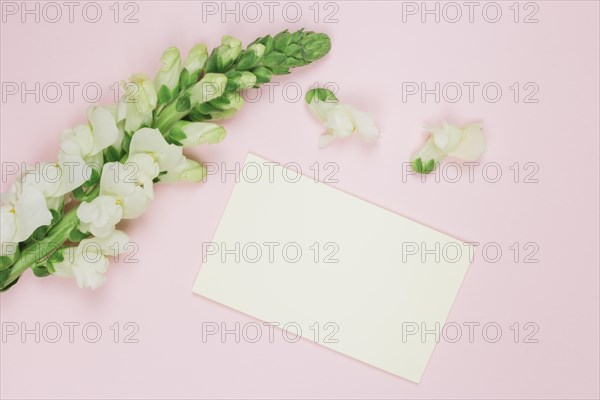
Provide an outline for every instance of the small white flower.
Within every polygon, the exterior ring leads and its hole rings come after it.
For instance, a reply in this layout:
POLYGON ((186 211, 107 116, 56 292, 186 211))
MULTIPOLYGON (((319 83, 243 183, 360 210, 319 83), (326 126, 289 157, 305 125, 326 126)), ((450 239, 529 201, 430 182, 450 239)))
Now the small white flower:
POLYGON ((327 129, 325 133, 321 135, 319 142, 319 147, 324 147, 337 137, 343 138, 349 136, 354 133, 358 134, 361 138, 367 141, 375 141, 381 138, 379 130, 375 124, 374 118, 368 113, 359 110, 352 106, 348 105, 340 104, 332 93, 325 89, 314 89, 307 93, 307 100, 309 109, 313 115, 322 121, 327 129), (311 92, 314 90, 318 92, 311 92))
POLYGON ((424 173, 428 173, 435 169, 436 164, 448 156, 456 157, 465 161, 474 161, 479 159, 486 150, 486 143, 481 124, 471 124, 461 128, 447 123, 439 127, 428 129, 431 135, 425 144, 412 158, 413 167, 416 172, 424 173))
POLYGON ((119 104, 118 111, 118 121, 125 119, 125 126, 124 128, 126 132, 135 132, 143 126, 150 126, 152 122, 152 115, 157 103, 157 92, 152 82, 146 75, 140 74, 134 74, 128 83, 121 82, 125 92, 119 104))
POLYGON ((36 187, 17 181, 8 191, 2 195, 2 204, 0 207, 0 241, 1 245, 0 253, 3 255, 16 251, 16 244, 25 240, 39 227, 45 225, 49 225, 52 220, 52 215, 47 206, 46 200, 44 196, 36 187))
POLYGON ((62 262, 54 264, 54 275, 62 277, 75 277, 77 283, 80 288, 88 288, 95 289, 103 285, 106 280, 105 273, 110 265, 107 256, 117 256, 125 251, 129 241, 127 235, 120 231, 113 231, 110 235, 104 238, 100 238, 94 237, 82 240, 77 247, 70 247, 62 251, 64 259, 62 262))

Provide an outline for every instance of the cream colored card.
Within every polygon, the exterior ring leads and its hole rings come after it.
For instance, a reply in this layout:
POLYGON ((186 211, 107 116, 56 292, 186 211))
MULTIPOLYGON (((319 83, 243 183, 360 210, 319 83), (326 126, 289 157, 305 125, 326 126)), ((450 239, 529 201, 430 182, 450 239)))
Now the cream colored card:
MULTIPOLYGON (((432 229, 304 176, 297 178, 298 169, 287 169, 249 153, 212 242, 203 244, 203 263, 193 288, 194 292, 263 321, 274 323, 286 330, 278 332, 290 340, 297 334, 351 357, 412 381, 419 382, 438 338, 443 338, 443 326, 467 269, 472 248, 464 243, 432 229)), ((250 337, 254 341, 257 333, 253 331, 250 337)))

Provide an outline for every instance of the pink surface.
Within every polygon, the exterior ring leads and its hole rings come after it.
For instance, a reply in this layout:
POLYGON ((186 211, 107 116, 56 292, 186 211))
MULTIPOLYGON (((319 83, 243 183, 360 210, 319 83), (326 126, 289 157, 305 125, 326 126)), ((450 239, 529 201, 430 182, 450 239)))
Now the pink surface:
MULTIPOLYGON (((441 2, 439 24, 433 15, 406 15, 413 4, 394 2, 321 2, 317 21, 312 3, 298 3, 303 15, 297 24, 283 19, 281 2, 269 22, 268 8, 261 1, 262 20, 253 24, 254 11, 247 8, 238 25, 231 14, 223 24, 220 13, 202 18, 202 2, 136 2, 138 23, 115 23, 112 2, 98 2, 104 14, 95 25, 82 19, 80 2, 71 24, 65 5, 61 21, 50 23, 55 11, 48 9, 37 24, 32 16, 10 15, 4 0, 1 33, 1 80, 3 84, 1 111, 1 157, 3 165, 55 159, 60 131, 83 121, 87 102, 80 88, 93 81, 103 89, 103 103, 112 101, 111 85, 137 71, 154 75, 163 49, 176 44, 185 52, 199 40, 214 47, 224 33, 249 41, 260 35, 303 27, 328 33, 334 42, 332 52, 317 64, 276 79, 271 102, 265 89, 261 100, 244 108, 235 118, 225 123, 229 137, 220 145, 187 152, 205 161, 239 163, 249 151, 280 162, 299 162, 306 174, 315 162, 339 164, 335 187, 462 239, 499 245, 503 257, 495 263, 477 252, 448 319, 463 327, 463 337, 455 343, 440 341, 418 386, 306 341, 288 343, 277 334, 272 344, 265 338, 255 343, 201 339, 203 323, 245 324, 254 320, 191 293, 191 286, 201 265, 201 243, 211 240, 235 180, 212 177, 206 184, 160 186, 155 200, 142 218, 122 226, 139 247, 136 263, 116 263, 109 269, 107 285, 94 292, 78 289, 74 281, 51 278, 38 279, 28 271, 15 288, 0 297, 3 333, 12 323, 48 327, 37 344, 34 335, 5 337, 1 345, 0 397, 5 398, 212 398, 216 397, 425 398, 599 398, 598 150, 599 146, 599 4, 593 1, 520 3, 518 23, 511 2, 499 2, 503 14, 496 24, 482 17, 483 1, 474 11, 472 24, 464 5, 460 22, 450 23, 456 12, 441 2), (403 180, 402 165, 424 140, 423 125, 445 121, 459 124, 482 121, 490 146, 481 162, 499 164, 503 176, 494 184, 483 179, 480 165, 470 183, 465 166, 459 182, 443 180, 423 183, 412 175, 403 180), (320 127, 301 102, 286 101, 281 87, 295 81, 304 92, 314 83, 336 82, 341 100, 373 112, 385 138, 374 146, 354 138, 319 151, 316 146, 320 127), (56 103, 50 86, 38 103, 32 96, 7 95, 7 82, 45 85, 55 81, 64 91, 56 103), (429 87, 455 82, 463 88, 463 97, 453 104, 452 84, 436 103, 434 95, 401 97, 412 81, 429 87), (97 343, 87 343, 80 330, 85 323, 98 323, 103 335, 97 343), (480 328, 491 321, 503 329, 498 343, 488 343, 480 328), (492 81, 502 88, 502 98, 494 103, 482 96, 481 87, 492 81), (137 343, 124 343, 127 321, 138 325, 137 343), (463 82, 478 82, 472 103, 463 82), (65 323, 80 323, 70 344, 65 323), (54 322, 62 326, 62 338, 52 344, 54 322), (467 322, 480 323, 471 342, 468 337, 467 322), (78 82, 71 103, 65 82, 78 82), (116 344, 110 327, 119 322, 121 335, 116 344), (537 245, 536 263, 523 262, 537 245), (524 343, 535 326, 537 343, 524 343), (324 23, 323 18, 334 11, 338 22, 324 23), (537 103, 523 102, 536 86, 540 90, 532 97, 537 103), (534 12, 538 23, 522 23, 527 15, 534 12), (520 83, 519 97, 515 103, 513 82, 520 83), (523 182, 537 167, 536 182, 523 182), (517 343, 510 327, 520 323, 517 343), (514 163, 519 163, 520 176, 515 184, 514 163), (521 248, 515 263, 514 242, 521 248)), ((136 9, 121 2, 119 20, 136 9)), ((14 180, 3 171, 2 190, 14 180)), ((288 101, 296 96, 293 86, 288 86, 288 101)), ((294 9, 288 8, 287 20, 294 18, 294 9)), ((494 10, 487 8, 487 19, 494 18, 494 10)))

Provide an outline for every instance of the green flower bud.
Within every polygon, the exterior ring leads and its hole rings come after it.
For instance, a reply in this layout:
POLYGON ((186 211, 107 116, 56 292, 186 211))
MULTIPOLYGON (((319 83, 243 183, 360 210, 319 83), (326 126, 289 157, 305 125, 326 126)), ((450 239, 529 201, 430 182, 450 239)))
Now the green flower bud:
POLYGON ((242 42, 239 40, 230 36, 223 36, 221 45, 214 50, 207 61, 207 72, 224 72, 227 68, 233 64, 240 55, 242 48, 242 42))
POLYGON ((226 130, 221 126, 213 123, 203 122, 178 121, 169 132, 169 137, 179 142, 184 147, 196 146, 202 144, 215 144, 220 142, 226 137, 226 130))
POLYGON ((252 72, 244 71, 242 72, 238 71, 234 71, 227 74, 228 81, 227 84, 227 91, 237 91, 247 89, 255 86, 257 81, 257 77, 252 72))
POLYGON ((203 68, 206 61, 208 57, 207 47, 203 44, 196 44, 190 51, 184 65, 184 68, 187 69, 190 74, 191 75, 198 72, 203 68))
POLYGON ((154 83, 158 91, 158 99, 160 104, 170 101, 177 93, 181 69, 181 60, 179 50, 175 47, 171 47, 165 51, 161 57, 163 65, 156 75, 154 83))
POLYGON ((331 43, 330 39, 326 34, 320 33, 308 32, 299 42, 300 46, 304 49, 303 54, 303 59, 305 64, 310 63, 319 59, 326 55, 331 49, 331 43))
POLYGON ((211 117, 211 120, 219 120, 229 118, 233 116, 245 103, 243 97, 238 93, 226 93, 225 95, 217 99, 210 103, 221 110, 219 111, 214 111, 210 113, 211 117))
POLYGON ((168 183, 183 182, 196 183, 205 179, 207 172, 205 167, 197 162, 189 159, 185 159, 175 167, 167 171, 167 173, 159 176, 159 181, 168 183))
POLYGON ((192 107, 198 104, 205 103, 222 95, 225 89, 227 82, 227 78, 224 74, 212 73, 207 73, 200 81, 193 86, 190 91, 190 99, 192 107))
POLYGON ((252 70, 252 72, 256 77, 256 82, 259 84, 266 83, 270 82, 272 75, 272 71, 265 67, 257 67, 252 70))

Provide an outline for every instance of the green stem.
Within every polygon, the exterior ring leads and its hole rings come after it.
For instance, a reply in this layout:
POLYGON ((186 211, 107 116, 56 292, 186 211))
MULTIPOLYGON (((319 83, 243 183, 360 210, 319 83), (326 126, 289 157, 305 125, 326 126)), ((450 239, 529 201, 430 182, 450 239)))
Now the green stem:
POLYGON ((38 242, 31 243, 22 250, 20 257, 11 268, 10 272, 4 285, 4 288, 8 286, 22 274, 26 270, 42 259, 46 257, 58 249, 68 238, 71 231, 78 226, 79 220, 77 216, 77 207, 70 211, 49 231, 47 237, 38 242))
POLYGON ((154 122, 154 128, 159 129, 162 134, 166 135, 175 122, 180 120, 190 113, 191 110, 184 112, 178 112, 176 109, 176 105, 177 101, 173 100, 158 114, 154 122))

